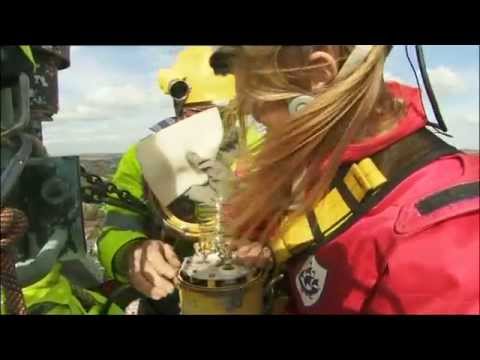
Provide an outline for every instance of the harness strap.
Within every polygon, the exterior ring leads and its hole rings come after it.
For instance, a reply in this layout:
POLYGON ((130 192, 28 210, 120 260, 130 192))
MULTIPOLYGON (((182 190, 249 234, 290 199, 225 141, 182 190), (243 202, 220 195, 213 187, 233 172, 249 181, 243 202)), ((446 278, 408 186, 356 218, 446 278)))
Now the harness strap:
MULTIPOLYGON (((335 228, 331 227, 322 231, 323 236, 314 238, 313 244, 314 250, 320 245, 332 240, 348 229, 381 201, 411 174, 443 156, 459 152, 456 148, 448 144, 426 129, 421 130, 403 139, 369 158, 364 159, 357 164, 350 164, 343 166, 334 180, 333 184, 342 196, 343 201, 347 204, 350 210, 348 219, 335 228)), ((420 206, 427 209, 445 202, 447 198, 468 196, 478 191, 478 187, 475 189, 471 186, 467 188, 463 187, 438 196, 433 199, 427 199, 420 206)), ((319 216, 315 217, 318 224, 319 216)))
POLYGON ((307 249, 313 252, 320 246, 332 240, 347 230, 388 195, 398 185, 412 173, 443 156, 458 153, 457 149, 449 145, 426 129, 422 129, 372 156, 355 163, 342 165, 333 181, 329 193, 309 212, 305 216, 301 216, 292 223, 281 238, 275 239, 272 244, 272 248, 279 263, 307 249))

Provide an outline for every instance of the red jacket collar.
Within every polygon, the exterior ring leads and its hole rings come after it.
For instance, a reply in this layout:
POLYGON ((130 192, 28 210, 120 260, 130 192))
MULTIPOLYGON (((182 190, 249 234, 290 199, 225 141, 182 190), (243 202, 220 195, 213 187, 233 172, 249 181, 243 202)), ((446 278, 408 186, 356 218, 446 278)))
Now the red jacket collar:
POLYGON ((406 115, 398 121, 397 125, 390 131, 376 137, 367 139, 361 142, 352 144, 348 146, 343 156, 343 162, 347 162, 356 161, 380 151, 409 135, 426 126, 427 120, 421 101, 419 89, 401 84, 397 82, 389 82, 387 85, 389 90, 395 98, 399 98, 405 100, 406 111, 406 115))

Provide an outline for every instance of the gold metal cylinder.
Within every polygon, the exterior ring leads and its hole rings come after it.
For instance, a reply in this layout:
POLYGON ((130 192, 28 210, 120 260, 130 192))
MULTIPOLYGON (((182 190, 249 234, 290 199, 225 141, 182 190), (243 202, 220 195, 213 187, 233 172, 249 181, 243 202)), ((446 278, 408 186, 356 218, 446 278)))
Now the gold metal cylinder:
POLYGON ((185 315, 238 315, 243 314, 248 315, 262 314, 263 310, 263 276, 261 273, 246 283, 222 287, 205 287, 191 284, 181 279, 180 280, 180 303, 181 313, 185 315))

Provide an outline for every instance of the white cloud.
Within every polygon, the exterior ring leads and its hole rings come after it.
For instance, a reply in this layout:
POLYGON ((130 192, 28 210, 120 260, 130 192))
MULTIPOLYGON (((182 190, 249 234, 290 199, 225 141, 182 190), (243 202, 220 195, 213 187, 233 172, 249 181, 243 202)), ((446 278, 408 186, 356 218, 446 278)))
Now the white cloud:
MULTIPOLYGON (((467 75, 458 73, 446 66, 440 66, 427 70, 431 84, 436 95, 444 97, 452 95, 456 95, 464 93, 467 89, 467 80, 466 82, 467 75)), ((396 81, 400 83, 417 86, 414 76, 407 80, 399 76, 388 71, 384 72, 384 79, 387 81, 396 81)), ((424 84, 419 70, 417 70, 417 76, 421 84, 424 84)))
POLYGON ((454 138, 445 138, 446 141, 460 149, 480 149, 480 135, 478 129, 478 123, 475 124, 464 121, 460 115, 458 118, 452 117, 448 119, 447 125, 449 128, 449 132, 454 138))
POLYGON ((86 99, 88 102, 97 106, 104 106, 111 107, 109 106, 120 107, 140 106, 155 101, 158 96, 155 97, 152 93, 143 88, 130 84, 115 86, 107 86, 97 89, 91 94, 87 95, 86 99))
POLYGON ((118 134, 98 134, 92 138, 92 136, 77 136, 75 139, 76 142, 91 143, 93 142, 91 141, 100 141, 104 142, 120 140, 122 137, 118 134))
MULTIPOLYGON (((463 103, 456 102, 449 104, 443 105, 440 103, 441 112, 449 130, 448 132, 454 137, 452 138, 445 138, 446 141, 461 149, 479 149, 480 143, 479 120, 478 122, 479 114, 478 105, 476 106, 471 101, 467 101, 463 103)), ((434 118, 433 114, 429 114, 429 119, 433 120, 434 118)))
POLYGON ((59 77, 60 87, 60 110, 56 117, 60 121, 82 120, 89 121, 120 121, 128 119, 132 121, 136 118, 152 117, 151 124, 155 123, 162 116, 169 116, 173 111, 171 100, 161 92, 156 83, 156 78, 153 74, 153 69, 158 66, 158 58, 161 49, 174 53, 177 47, 132 47, 128 49, 129 56, 137 56, 144 59, 143 63, 150 64, 146 70, 143 65, 134 70, 123 67, 116 68, 111 64, 99 61, 91 54, 95 54, 95 49, 85 47, 85 50, 72 57, 72 67, 61 72, 59 77))
MULTIPOLYGON (((146 47, 133 47, 127 51, 129 58, 119 60, 120 66, 116 66, 117 62, 101 62, 94 56, 96 49, 84 47, 81 51, 73 50, 72 67, 59 73, 60 101, 60 109, 53 122, 44 125, 44 137, 47 148, 54 155, 94 152, 123 152, 133 143, 141 139, 151 131, 147 129, 163 118, 173 114, 172 100, 163 94, 158 87, 153 72, 159 65, 159 47, 153 47, 148 52, 146 47), (122 61, 131 61, 137 57, 141 59, 139 67, 134 69, 126 67, 122 61)), ((172 54, 176 52, 176 47, 167 51, 172 54)), ((169 55, 164 55, 165 62, 169 55)))
POLYGON ((150 89, 131 84, 118 86, 108 86, 102 87, 83 97, 80 96, 79 101, 67 103, 57 116, 60 121, 81 120, 114 120, 132 118, 133 116, 138 117, 150 116, 154 119, 161 114, 168 117, 173 110, 171 99, 164 95, 157 89, 150 89))
POLYGON ((87 105, 76 105, 71 108, 67 108, 63 111, 62 111, 57 115, 55 120, 58 121, 85 120, 96 120, 101 118, 106 113, 100 109, 87 105))
POLYGON ((405 80, 400 77, 393 74, 387 71, 388 72, 384 72, 384 79, 387 81, 394 81, 405 84, 408 83, 405 80))
MULTIPOLYGON (((97 47, 71 46, 71 67, 59 73, 60 99, 60 112, 56 115, 54 123, 44 123, 44 138, 50 152, 59 155, 92 152, 122 152, 133 143, 149 133, 148 128, 163 118, 173 114, 173 106, 170 98, 163 95, 157 85, 157 73, 159 68, 169 66, 173 63, 175 56, 182 47, 166 47, 162 46, 148 47, 133 47, 123 50, 114 49, 116 56, 109 57, 104 54, 111 50, 100 49, 97 53, 97 47), (98 53, 103 54, 102 61, 99 60, 98 53)), ((430 78, 448 126, 456 136, 456 141, 463 147, 478 147, 478 59, 469 68, 463 67, 459 69, 444 62, 444 66, 435 66, 429 69, 430 78), (465 97, 448 96, 460 94, 465 97)), ((414 78, 408 64, 392 64, 385 73, 385 80, 393 80, 416 86, 414 78)), ((404 55, 400 49, 397 54, 403 59, 404 55)), ((424 102, 429 102, 424 95, 424 102)))
POLYGON ((478 111, 468 111, 468 109, 464 109, 459 111, 453 110, 446 108, 444 112, 447 118, 447 125, 455 125, 459 124, 474 125, 479 126, 478 111))
POLYGON ((170 66, 179 52, 185 47, 183 46, 141 46, 141 54, 149 59, 155 59, 156 62, 160 67, 165 66, 170 66))
POLYGON ((467 88, 466 81, 463 76, 446 66, 439 66, 432 69, 429 69, 428 72, 434 91, 440 96, 457 95, 463 93, 467 88))
POLYGON ((478 109, 475 115, 471 113, 465 115, 465 121, 472 124, 477 124, 477 126, 480 122, 479 118, 478 109))

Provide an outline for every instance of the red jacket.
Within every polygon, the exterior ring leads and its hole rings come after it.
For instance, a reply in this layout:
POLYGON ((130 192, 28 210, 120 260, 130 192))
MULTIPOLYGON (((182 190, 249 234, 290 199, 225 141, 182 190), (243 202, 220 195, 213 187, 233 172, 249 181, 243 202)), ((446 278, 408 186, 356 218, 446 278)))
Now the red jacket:
MULTIPOLYGON (((349 229, 330 242, 318 248, 314 255, 298 256, 291 261, 288 270, 292 296, 289 312, 307 314, 373 313, 382 314, 480 314, 479 295, 479 196, 458 201, 439 208, 425 215, 420 214, 416 206, 421 200, 453 186, 474 182, 480 179, 479 156, 460 153, 442 157, 410 175, 378 204, 349 229), (313 280, 315 284, 313 288, 305 285, 313 280)), ((392 83, 390 89, 394 95, 406 101, 407 113, 394 130, 380 137, 350 146, 344 157, 345 161, 357 160, 375 153, 424 126, 426 122, 419 100, 419 95, 416 89, 392 83)))

